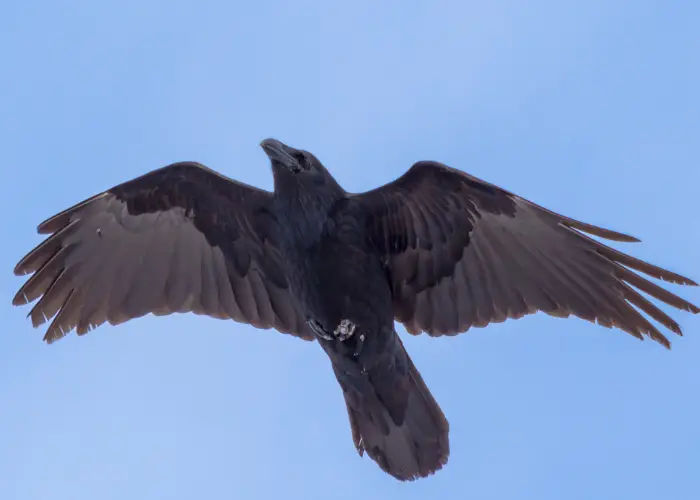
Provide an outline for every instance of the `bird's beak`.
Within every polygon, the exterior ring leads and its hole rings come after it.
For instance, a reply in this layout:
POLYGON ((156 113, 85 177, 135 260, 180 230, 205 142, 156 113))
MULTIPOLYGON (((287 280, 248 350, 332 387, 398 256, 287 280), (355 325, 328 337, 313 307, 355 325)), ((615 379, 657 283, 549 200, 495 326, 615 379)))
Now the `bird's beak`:
POLYGON ((262 141, 260 145, 272 162, 280 164, 291 171, 296 173, 302 170, 298 162, 293 155, 295 150, 275 139, 269 138, 262 141))

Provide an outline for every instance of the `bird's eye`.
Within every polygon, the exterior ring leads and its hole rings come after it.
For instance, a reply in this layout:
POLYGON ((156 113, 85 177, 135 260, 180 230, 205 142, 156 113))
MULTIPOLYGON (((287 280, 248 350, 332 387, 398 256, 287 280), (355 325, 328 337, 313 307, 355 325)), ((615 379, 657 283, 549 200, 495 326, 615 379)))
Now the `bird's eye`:
POLYGON ((302 152, 298 152, 293 155, 296 160, 301 164, 305 164, 306 162, 306 157, 304 153, 302 152))

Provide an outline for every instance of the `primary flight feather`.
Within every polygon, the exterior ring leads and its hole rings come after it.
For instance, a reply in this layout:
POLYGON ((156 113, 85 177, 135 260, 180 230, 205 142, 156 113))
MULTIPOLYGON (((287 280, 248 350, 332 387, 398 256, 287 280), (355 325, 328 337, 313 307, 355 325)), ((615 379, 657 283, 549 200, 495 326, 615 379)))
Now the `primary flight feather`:
POLYGON ((449 456, 448 423, 394 330, 394 320, 400 321, 411 334, 450 335, 540 311, 559 317, 573 315, 609 327, 616 327, 642 339, 647 336, 667 347, 671 345, 659 327, 681 335, 680 326, 647 297, 696 314, 699 308, 643 277, 642 273, 674 284, 697 285, 688 278, 626 255, 587 236, 632 243, 635 238, 558 215, 505 190, 437 162, 417 162, 398 180, 363 194, 346 193, 314 155, 269 138, 260 144, 271 160, 275 189, 272 193, 234 181, 195 162, 178 162, 117 186, 57 214, 39 225, 38 232, 51 235, 22 259, 15 268, 15 275, 32 274, 13 299, 15 306, 38 300, 29 313, 35 328, 52 319, 44 338, 49 344, 75 329, 80 336, 105 322, 116 324, 151 313, 158 315, 189 312, 233 320, 319 342, 329 358, 345 398, 354 443, 360 455, 365 451, 388 473, 402 481, 427 476, 444 466, 449 456))

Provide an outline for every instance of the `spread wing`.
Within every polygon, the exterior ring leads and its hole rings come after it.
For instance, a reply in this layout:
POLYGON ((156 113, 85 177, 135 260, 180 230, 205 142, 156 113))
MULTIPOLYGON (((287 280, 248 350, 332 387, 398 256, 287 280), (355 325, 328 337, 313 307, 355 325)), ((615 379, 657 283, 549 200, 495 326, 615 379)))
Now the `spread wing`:
POLYGON ((668 347, 670 342, 647 318, 645 314, 677 334, 682 334, 679 325, 640 292, 677 308, 697 313, 698 307, 658 286, 634 271, 673 283, 695 285, 690 279, 642 261, 595 241, 584 233, 611 240, 629 242, 638 241, 633 237, 587 224, 556 214, 504 190, 464 173, 435 162, 419 162, 397 180, 372 191, 354 196, 368 211, 367 230, 374 247, 384 258, 393 289, 395 316, 413 335, 424 331, 433 336, 463 332, 474 326, 479 327, 541 311, 560 317, 576 316, 609 327, 617 327, 641 339, 646 335, 668 347))
POLYGON ((295 299, 290 293, 278 249, 270 238, 268 228, 274 222, 266 208, 272 197, 271 193, 233 181, 197 163, 183 162, 170 165, 110 189, 58 214, 39 225, 38 232, 51 235, 21 260, 14 269, 16 275, 33 274, 14 297, 13 304, 20 305, 39 299, 29 314, 35 328, 53 317, 44 338, 49 344, 74 329, 83 334, 105 322, 116 324, 151 313, 165 315, 177 312, 191 312, 250 324, 260 328, 274 328, 309 340, 313 338, 295 299))

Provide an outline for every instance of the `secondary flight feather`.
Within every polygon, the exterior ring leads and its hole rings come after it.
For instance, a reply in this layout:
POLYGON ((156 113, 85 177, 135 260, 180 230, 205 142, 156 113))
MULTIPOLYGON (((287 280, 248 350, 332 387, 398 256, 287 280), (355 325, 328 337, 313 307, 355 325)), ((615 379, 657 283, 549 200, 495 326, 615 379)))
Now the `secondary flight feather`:
POLYGON ((697 285, 690 279, 628 255, 589 237, 632 243, 636 238, 558 215, 506 190, 436 162, 418 161, 398 180, 363 194, 347 193, 314 155, 269 138, 260 144, 269 157, 276 185, 272 193, 232 180, 198 163, 180 161, 102 192, 40 223, 38 233, 50 235, 16 264, 15 275, 31 275, 14 297, 13 304, 22 305, 36 301, 29 314, 35 328, 49 321, 44 338, 50 344, 74 330, 81 335, 106 322, 114 325, 151 313, 157 315, 189 312, 240 322, 318 342, 327 354, 345 397, 353 441, 360 455, 366 452, 383 470, 402 481, 426 476, 443 467, 449 456, 449 424, 393 328, 396 319, 412 334, 451 335, 540 311, 559 317, 575 316, 671 347, 664 329, 681 335, 680 325, 658 306, 658 301, 695 314, 699 308, 643 276, 677 284, 697 285))

